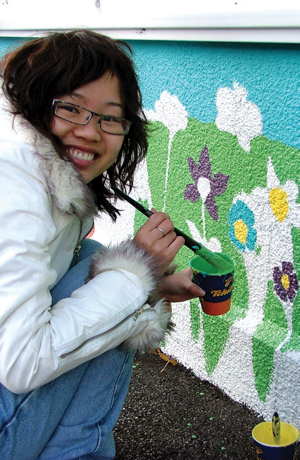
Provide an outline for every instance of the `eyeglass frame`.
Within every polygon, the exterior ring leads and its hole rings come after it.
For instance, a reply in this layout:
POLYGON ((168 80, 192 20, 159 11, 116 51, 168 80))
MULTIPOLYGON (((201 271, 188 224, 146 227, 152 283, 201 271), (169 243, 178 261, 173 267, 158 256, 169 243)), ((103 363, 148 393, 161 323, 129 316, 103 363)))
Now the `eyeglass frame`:
POLYGON ((132 122, 123 118, 119 117, 101 114, 97 113, 79 105, 66 101, 58 99, 53 99, 52 103, 52 107, 54 115, 63 120, 73 124, 81 126, 85 126, 90 122, 94 115, 95 116, 99 117, 99 123, 100 129, 104 132, 108 134, 115 135, 127 135, 131 126, 132 122), (77 123, 66 119, 55 113, 55 111, 59 102, 62 103, 68 104, 75 107, 78 107, 90 113, 90 118, 85 122, 87 123, 77 123), (125 133, 111 133, 102 129, 101 125, 101 121, 107 117, 113 119, 117 121, 124 121, 127 123, 127 127, 125 133))

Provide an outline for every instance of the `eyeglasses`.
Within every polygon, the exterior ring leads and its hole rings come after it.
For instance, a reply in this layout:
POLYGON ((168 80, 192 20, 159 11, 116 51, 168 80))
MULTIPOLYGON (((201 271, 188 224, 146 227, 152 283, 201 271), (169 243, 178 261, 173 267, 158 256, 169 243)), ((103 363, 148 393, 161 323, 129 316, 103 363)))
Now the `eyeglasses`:
POLYGON ((95 112, 89 110, 78 105, 60 100, 54 99, 52 104, 53 112, 56 116, 64 120, 77 125, 87 125, 94 115, 100 119, 98 120, 101 130, 107 133, 115 135, 127 135, 131 126, 131 122, 122 118, 108 115, 99 114, 95 112))

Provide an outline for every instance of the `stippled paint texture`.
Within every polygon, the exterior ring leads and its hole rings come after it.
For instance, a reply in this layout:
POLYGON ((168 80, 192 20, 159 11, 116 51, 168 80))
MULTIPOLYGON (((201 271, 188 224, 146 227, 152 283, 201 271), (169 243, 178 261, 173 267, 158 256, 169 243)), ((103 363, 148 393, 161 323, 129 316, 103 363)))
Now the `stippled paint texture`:
MULTIPOLYGON (((177 134, 176 145, 173 139, 171 160, 169 164, 166 209, 172 216, 176 214, 176 225, 213 250, 226 252, 236 261, 235 288, 233 293, 231 311, 223 317, 214 318, 197 311, 197 301, 192 301, 190 307, 190 325, 192 338, 196 342, 202 341, 201 347, 205 363, 205 371, 202 375, 215 381, 215 377, 224 365, 230 368, 233 355, 238 363, 243 352, 238 343, 233 345, 236 327, 245 337, 253 338, 244 349, 246 359, 244 371, 246 376, 252 368, 245 390, 251 387, 260 401, 266 403, 275 374, 274 354, 278 353, 300 357, 299 336, 299 322, 295 313, 298 308, 298 275, 296 269, 298 253, 300 218, 300 209, 298 191, 299 165, 296 161, 291 172, 290 163, 298 157, 299 151, 278 142, 271 141, 258 133, 252 138, 255 129, 249 130, 251 139, 241 145, 238 128, 245 129, 242 121, 244 114, 240 118, 235 114, 237 121, 234 135, 230 123, 226 132, 224 124, 221 132, 215 124, 204 124, 195 119, 189 119, 186 130, 177 134)), ((178 258, 184 268, 189 256, 185 253, 178 258)), ((149 173, 155 174, 150 155, 147 162, 149 173)), ((169 134, 157 127, 156 136, 163 138, 169 134)), ((166 347, 172 353, 174 345, 174 337, 166 347)), ((228 120, 232 108, 238 112, 239 107, 228 105, 228 120)), ((253 124, 261 120, 256 108, 256 117, 253 124)), ((241 115, 245 109, 241 99, 241 115)), ((156 192, 153 188, 152 196, 155 202, 156 192)), ((225 383, 230 390, 231 379, 225 383)), ((180 319, 182 312, 176 313, 180 319)), ((154 151, 152 157, 155 162, 154 151)))
MULTIPOLYGON (((144 166, 149 182, 144 182, 138 177, 137 182, 140 192, 135 189, 134 196, 149 206, 167 210, 177 226, 213 251, 221 251, 230 255, 236 263, 235 282, 230 313, 220 317, 210 317, 203 313, 198 300, 173 305, 174 320, 177 325, 175 332, 166 342, 165 351, 193 370, 195 374, 216 384, 236 400, 244 402, 267 418, 277 409, 284 419, 300 425, 298 391, 300 350, 299 259, 299 171, 299 132, 295 121, 300 109, 295 70, 300 67, 293 47, 257 46, 194 44, 187 45, 154 43, 150 46, 138 44, 136 50, 146 112, 153 125, 147 162, 144 166), (152 52, 147 58, 145 53, 150 47, 152 52)), ((188 248, 183 248, 177 258, 180 269, 186 267, 192 255, 188 248)), ((129 233, 134 233, 142 221, 138 216, 133 226, 128 226, 129 233)))
MULTIPOLYGON (((299 45, 267 45, 161 42, 132 42, 142 91, 145 110, 152 127, 147 158, 138 171, 132 196, 147 207, 153 206, 170 214, 176 226, 210 249, 230 255, 235 261, 235 278, 231 309, 226 315, 215 317, 204 314, 198 299, 173 305, 173 319, 177 327, 164 345, 165 352, 193 370, 196 375, 217 385, 233 398, 246 404, 269 419, 276 409, 284 420, 300 427, 300 296, 299 291, 300 269, 300 206, 299 69, 299 45)), ((115 225, 105 216, 97 220, 94 237, 103 243, 118 242, 133 234, 146 219, 128 204, 122 202, 119 207, 125 211, 115 225)), ((194 254, 184 246, 177 257, 178 268, 185 268, 194 254)))

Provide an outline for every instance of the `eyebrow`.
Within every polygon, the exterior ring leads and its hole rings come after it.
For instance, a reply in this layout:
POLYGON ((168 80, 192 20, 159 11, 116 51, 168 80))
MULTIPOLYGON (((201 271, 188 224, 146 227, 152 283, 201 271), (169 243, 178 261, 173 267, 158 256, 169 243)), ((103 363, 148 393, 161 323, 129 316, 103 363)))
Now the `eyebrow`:
MULTIPOLYGON (((113 101, 112 101, 105 102, 105 105, 108 106, 113 106, 120 107, 123 111, 124 107, 122 103, 115 102, 113 101)), ((81 94, 76 92, 72 92, 70 95, 71 98, 79 98, 84 103, 85 99, 81 94)))

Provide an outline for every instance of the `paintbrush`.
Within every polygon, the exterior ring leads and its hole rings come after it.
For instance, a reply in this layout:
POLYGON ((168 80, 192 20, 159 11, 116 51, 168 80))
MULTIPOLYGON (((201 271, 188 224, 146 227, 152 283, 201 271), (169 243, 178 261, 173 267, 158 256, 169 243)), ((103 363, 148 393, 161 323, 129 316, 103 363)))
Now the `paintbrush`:
MULTIPOLYGON (((146 208, 136 201, 127 195, 122 191, 113 185, 112 188, 116 193, 118 195, 123 198, 138 210, 146 216, 149 217, 153 214, 150 210, 146 208)), ((190 237, 180 230, 174 227, 174 232, 175 232, 177 236, 182 236, 185 240, 185 245, 190 249, 196 253, 199 250, 204 246, 201 245, 190 237)))
MULTIPOLYGON (((228 273, 232 272, 232 264, 228 263, 222 256, 222 254, 215 253, 206 248, 201 244, 190 237, 180 230, 174 227, 174 231, 177 236, 182 236, 185 241, 185 246, 192 250, 196 255, 201 257, 209 263, 213 267, 217 270, 223 273, 228 273)), ((146 208, 113 185, 112 188, 118 196, 123 198, 138 210, 146 216, 149 217, 153 214, 150 210, 146 208)))

